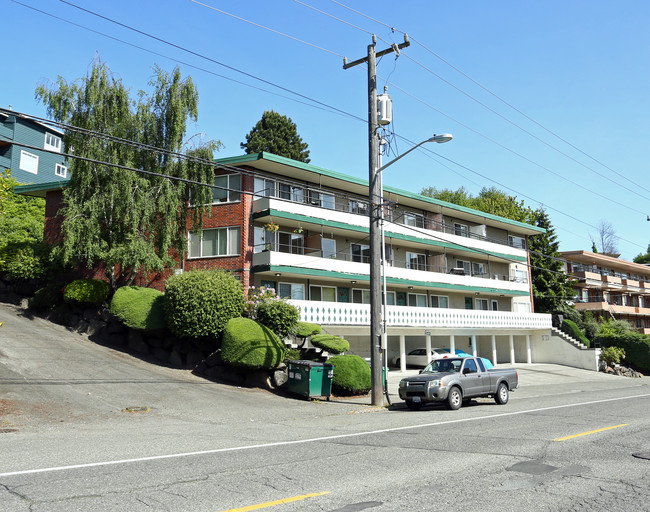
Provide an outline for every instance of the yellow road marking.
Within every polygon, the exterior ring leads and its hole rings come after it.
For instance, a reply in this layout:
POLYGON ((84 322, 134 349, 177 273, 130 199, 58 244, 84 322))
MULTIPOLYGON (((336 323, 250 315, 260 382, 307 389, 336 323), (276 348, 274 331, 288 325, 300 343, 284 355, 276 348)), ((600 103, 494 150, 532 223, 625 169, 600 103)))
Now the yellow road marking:
POLYGON ((268 502, 234 509, 230 509, 223 512, 246 512, 274 506, 293 502, 302 500, 313 497, 329 494, 329 490, 328 492, 313 493, 282 499, 268 502))
POLYGON ((626 426, 629 424, 621 424, 615 426, 607 427, 586 432, 568 436, 555 439, 552 441, 562 441, 579 437, 596 433, 626 426))

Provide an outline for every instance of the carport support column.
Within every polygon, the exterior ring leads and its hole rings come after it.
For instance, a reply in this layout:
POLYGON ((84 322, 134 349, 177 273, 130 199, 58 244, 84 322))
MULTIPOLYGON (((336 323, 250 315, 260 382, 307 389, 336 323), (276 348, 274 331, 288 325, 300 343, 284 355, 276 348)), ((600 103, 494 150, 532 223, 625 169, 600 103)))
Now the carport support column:
POLYGON ((509 335, 510 358, 510 362, 511 364, 515 364, 515 359, 514 340, 514 335, 510 334, 512 335, 509 335))
POLYGON ((451 334, 453 335, 450 335, 450 352, 453 354, 455 354, 455 335, 451 334))
POLYGON ((471 335, 471 339, 472 355, 475 357, 477 357, 477 344, 476 335, 471 335))
POLYGON ((529 335, 528 333, 526 336, 526 340, 527 360, 527 364, 531 364, 532 362, 531 338, 531 337, 530 333, 529 335))
POLYGON ((491 334, 492 359, 494 365, 498 364, 497 359, 496 340, 496 336, 491 334))
POLYGON ((405 373, 406 369, 406 362, 405 341, 405 335, 400 335, 399 337, 400 355, 400 371, 405 373))
POLYGON ((426 339, 425 346, 426 350, 427 358, 430 357, 427 355, 431 353, 431 335, 426 335, 426 339))

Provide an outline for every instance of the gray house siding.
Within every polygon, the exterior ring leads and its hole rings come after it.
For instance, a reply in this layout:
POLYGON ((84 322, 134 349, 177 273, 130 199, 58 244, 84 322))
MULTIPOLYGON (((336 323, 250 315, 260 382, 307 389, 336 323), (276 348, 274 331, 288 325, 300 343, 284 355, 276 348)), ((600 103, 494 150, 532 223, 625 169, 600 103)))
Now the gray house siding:
MULTIPOLYGON (((46 146, 46 133, 55 137, 55 141, 61 139, 62 134, 39 123, 16 116, 10 116, 2 115, 0 119, 0 169, 9 168, 14 179, 24 184, 38 184, 69 180, 69 173, 66 169, 65 177, 56 174, 57 165, 68 167, 66 160, 62 155, 41 150, 46 146), (25 144, 39 149, 24 148, 15 143, 25 144)), ((61 143, 60 150, 64 150, 61 143)))

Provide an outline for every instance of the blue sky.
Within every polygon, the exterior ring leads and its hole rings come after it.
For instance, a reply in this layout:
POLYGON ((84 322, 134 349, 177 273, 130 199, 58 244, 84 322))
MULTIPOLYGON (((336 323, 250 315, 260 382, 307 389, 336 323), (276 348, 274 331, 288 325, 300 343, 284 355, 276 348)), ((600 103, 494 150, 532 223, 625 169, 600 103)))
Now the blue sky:
POLYGON ((187 131, 221 140, 225 146, 216 157, 241 155, 240 142, 267 109, 292 117, 311 152, 311 164, 367 179, 368 171, 367 114, 367 74, 364 66, 343 70, 342 57, 354 60, 365 56, 373 33, 378 37, 377 50, 403 41, 402 31, 408 33, 412 43, 399 58, 385 56, 378 64, 379 89, 386 85, 393 101, 395 138, 390 159, 434 133, 452 132, 454 141, 415 151, 384 172, 384 183, 416 193, 429 186, 456 189, 462 186, 475 195, 483 187, 497 186, 534 208, 544 205, 556 229, 562 250, 588 250, 602 220, 610 223, 616 231, 621 258, 632 259, 650 244, 650 173, 646 170, 648 158, 650 67, 650 1, 633 0, 617 2, 571 0, 538 2, 431 1, 291 0, 262 1, 180 0, 94 1, 20 0, 24 4, 46 12, 49 16, 10 0, 0 0, 4 43, 0 106, 42 117, 45 108, 33 98, 36 86, 61 76, 70 81, 85 75, 96 54, 134 91, 147 90, 154 63, 169 71, 177 64, 184 75, 191 75, 199 90, 199 121, 187 131), (140 31, 140 33, 80 10, 71 3, 140 31))

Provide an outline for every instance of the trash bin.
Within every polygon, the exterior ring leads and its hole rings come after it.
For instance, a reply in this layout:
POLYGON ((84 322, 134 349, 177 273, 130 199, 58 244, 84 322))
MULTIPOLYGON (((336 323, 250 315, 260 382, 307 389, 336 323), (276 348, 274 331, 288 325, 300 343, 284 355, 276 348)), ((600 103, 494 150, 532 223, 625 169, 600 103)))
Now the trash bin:
POLYGON ((333 372, 334 368, 332 364, 303 360, 288 360, 288 385, 289 391, 306 397, 325 397, 329 398, 331 394, 333 372))

